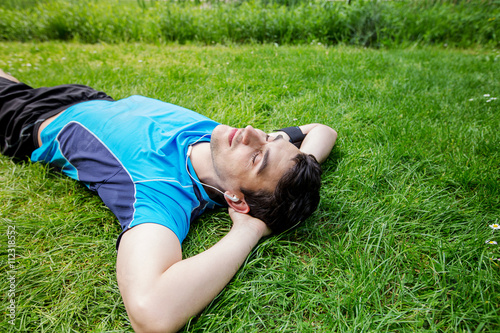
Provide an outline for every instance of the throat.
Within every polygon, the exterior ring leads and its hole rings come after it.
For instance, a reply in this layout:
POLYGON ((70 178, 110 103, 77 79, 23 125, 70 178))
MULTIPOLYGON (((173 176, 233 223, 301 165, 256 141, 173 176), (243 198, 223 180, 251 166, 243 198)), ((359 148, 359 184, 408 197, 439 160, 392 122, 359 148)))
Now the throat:
POLYGON ((201 142, 193 145, 190 157, 191 163, 199 180, 204 183, 212 185, 210 181, 212 179, 213 171, 213 167, 211 159, 210 143, 206 142, 201 142))
POLYGON ((222 206, 226 206, 227 204, 222 194, 213 188, 211 186, 218 188, 214 177, 215 173, 213 166, 211 153, 210 148, 210 144, 207 142, 204 142, 193 145, 190 157, 191 163, 198 178, 205 191, 211 199, 222 206))

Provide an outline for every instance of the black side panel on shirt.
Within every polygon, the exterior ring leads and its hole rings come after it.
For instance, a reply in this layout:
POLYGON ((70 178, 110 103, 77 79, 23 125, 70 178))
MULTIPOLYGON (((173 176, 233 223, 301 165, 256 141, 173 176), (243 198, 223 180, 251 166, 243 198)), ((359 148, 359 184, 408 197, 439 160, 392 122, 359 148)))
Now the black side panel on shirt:
POLYGON ((132 178, 119 161, 103 143, 90 132, 87 128, 76 122, 69 122, 59 134, 57 138, 63 156, 77 169, 79 180, 84 182, 90 184, 89 188, 97 193, 108 208, 116 215, 123 229, 127 228, 133 218, 135 198, 135 187, 132 178))

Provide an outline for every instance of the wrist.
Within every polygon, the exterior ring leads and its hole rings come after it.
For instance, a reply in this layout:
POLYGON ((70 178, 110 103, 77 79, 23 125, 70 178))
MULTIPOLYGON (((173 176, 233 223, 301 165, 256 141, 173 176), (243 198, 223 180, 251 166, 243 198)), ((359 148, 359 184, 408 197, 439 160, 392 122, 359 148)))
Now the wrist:
POLYGON ((299 126, 292 126, 290 127, 283 128, 279 130, 277 130, 281 133, 286 133, 289 139, 289 142, 300 148, 301 144, 304 139, 306 135, 307 134, 304 134, 299 126))
POLYGON ((242 231, 242 233, 246 235, 255 237, 259 239, 272 233, 271 231, 263 221, 248 214, 240 213, 237 212, 233 209, 229 207, 228 211, 233 223, 231 230, 235 233, 242 231))
POLYGON ((262 238, 265 234, 267 226, 263 223, 264 222, 258 221, 261 223, 254 223, 250 222, 244 223, 236 223, 232 225, 231 231, 235 233, 239 233, 239 232, 243 233, 247 237, 254 237, 258 239, 262 238))

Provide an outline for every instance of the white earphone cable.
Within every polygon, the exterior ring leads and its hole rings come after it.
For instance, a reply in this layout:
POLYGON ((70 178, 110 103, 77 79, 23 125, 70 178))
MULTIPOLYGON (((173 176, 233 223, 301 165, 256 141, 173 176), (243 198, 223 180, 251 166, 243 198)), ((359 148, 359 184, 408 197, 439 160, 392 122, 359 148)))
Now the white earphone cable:
POLYGON ((189 145, 188 150, 186 156, 186 161, 185 166, 186 164, 186 170, 191 179, 200 184, 204 186, 206 186, 215 190, 227 197, 234 202, 236 202, 240 200, 235 197, 231 197, 226 194, 217 188, 208 184, 206 184, 194 178, 191 174, 188 167, 188 159, 190 156, 193 146, 196 144, 206 136, 210 134, 205 134, 196 141, 193 143, 189 145))

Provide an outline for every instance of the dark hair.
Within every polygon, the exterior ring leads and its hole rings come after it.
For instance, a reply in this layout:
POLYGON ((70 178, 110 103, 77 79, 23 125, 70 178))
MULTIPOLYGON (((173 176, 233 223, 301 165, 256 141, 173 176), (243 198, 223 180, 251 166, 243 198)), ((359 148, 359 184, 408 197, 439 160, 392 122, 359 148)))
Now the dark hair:
POLYGON ((288 170, 280 179, 273 193, 269 192, 265 190, 251 191, 241 188, 241 192, 244 194, 246 202, 250 208, 249 214, 264 221, 269 228, 275 233, 279 233, 289 229, 308 218, 316 209, 319 203, 320 197, 319 192, 321 184, 321 168, 315 157, 311 155, 303 153, 299 153, 293 159, 295 165, 288 170))

